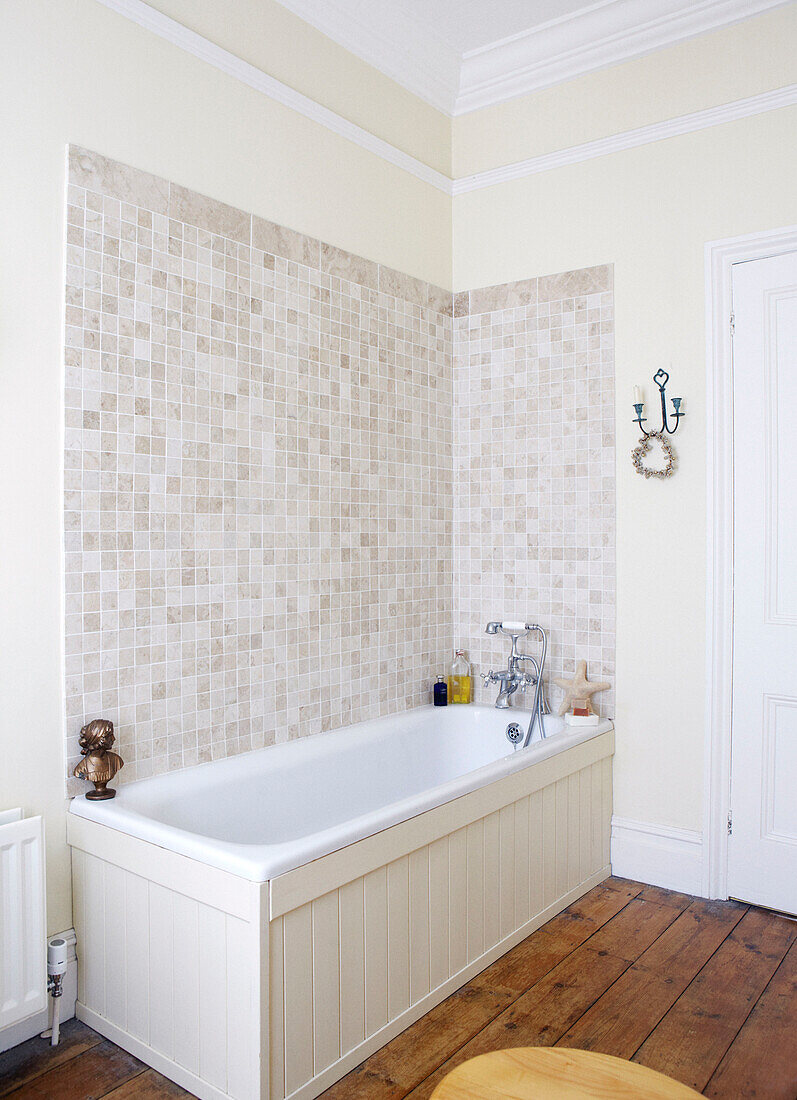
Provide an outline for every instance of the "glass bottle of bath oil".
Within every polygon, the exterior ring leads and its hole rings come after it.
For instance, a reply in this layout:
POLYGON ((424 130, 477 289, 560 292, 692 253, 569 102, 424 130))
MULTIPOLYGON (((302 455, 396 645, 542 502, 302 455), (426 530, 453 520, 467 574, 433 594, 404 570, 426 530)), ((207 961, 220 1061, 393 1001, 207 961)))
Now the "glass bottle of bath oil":
POLYGON ((470 665, 463 650, 457 650, 450 671, 448 679, 448 704, 469 704, 472 700, 472 678, 470 665))

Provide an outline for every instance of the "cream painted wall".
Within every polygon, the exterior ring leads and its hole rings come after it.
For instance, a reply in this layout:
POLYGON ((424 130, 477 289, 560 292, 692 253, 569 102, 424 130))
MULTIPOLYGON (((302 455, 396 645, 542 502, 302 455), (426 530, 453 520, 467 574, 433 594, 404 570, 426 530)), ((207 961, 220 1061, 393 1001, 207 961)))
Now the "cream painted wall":
POLYGON ((797 107, 785 109, 461 196, 454 200, 455 288, 462 289, 597 264, 615 263, 618 473, 617 753, 615 775, 615 814, 630 819, 697 830, 702 828, 706 682, 706 462, 704 245, 708 241, 797 223, 797 107), (650 402, 656 393, 651 377, 660 366, 671 373, 670 395, 683 395, 688 415, 674 440, 680 465, 674 479, 664 482, 648 482, 633 471, 629 454, 638 437, 631 420, 632 385, 642 385, 650 402))
POLYGON ((451 174, 451 122, 449 118, 325 36, 274 0, 154 0, 147 0, 151 6, 339 114, 445 174, 451 174))
POLYGON ((515 100, 457 117, 453 122, 453 175, 458 177, 539 155, 772 90, 794 82, 797 45, 797 2, 719 31, 705 34, 680 44, 515 100))
MULTIPOLYGON (((62 350, 65 146, 77 143, 432 282, 450 286, 450 200, 441 193, 164 42, 92 0, 7 0, 0 12, 0 101, 3 105, 3 155, 0 167, 0 216, 4 256, 0 269, 0 452, 3 534, 0 544, 0 702, 0 807, 22 804, 27 812, 45 814, 48 843, 48 927, 52 933, 71 925, 68 851, 64 841, 61 562, 62 350)), ((341 81, 347 81, 345 58, 341 57, 341 81)))

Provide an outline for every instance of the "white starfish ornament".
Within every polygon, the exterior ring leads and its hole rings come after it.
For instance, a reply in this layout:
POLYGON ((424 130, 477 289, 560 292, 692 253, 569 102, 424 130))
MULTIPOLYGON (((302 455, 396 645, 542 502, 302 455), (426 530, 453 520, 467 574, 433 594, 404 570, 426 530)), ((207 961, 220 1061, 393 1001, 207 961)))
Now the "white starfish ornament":
POLYGON ((606 682, 588 682, 586 674, 586 661, 580 660, 577 665, 575 674, 571 679, 557 678, 553 681, 565 691, 565 696, 559 709, 558 715, 562 716, 575 707, 582 710, 586 709, 588 713, 595 713, 592 703, 591 698, 594 693, 608 689, 611 685, 606 682))

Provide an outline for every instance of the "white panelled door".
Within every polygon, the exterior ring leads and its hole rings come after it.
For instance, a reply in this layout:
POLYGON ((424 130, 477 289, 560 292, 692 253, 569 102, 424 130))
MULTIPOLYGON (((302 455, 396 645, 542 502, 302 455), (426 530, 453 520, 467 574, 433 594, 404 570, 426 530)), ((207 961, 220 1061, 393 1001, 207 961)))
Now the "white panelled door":
POLYGON ((797 914, 797 253, 734 264, 733 268, 734 476, 734 639, 731 790, 731 834, 729 838, 728 893, 732 897, 797 914))

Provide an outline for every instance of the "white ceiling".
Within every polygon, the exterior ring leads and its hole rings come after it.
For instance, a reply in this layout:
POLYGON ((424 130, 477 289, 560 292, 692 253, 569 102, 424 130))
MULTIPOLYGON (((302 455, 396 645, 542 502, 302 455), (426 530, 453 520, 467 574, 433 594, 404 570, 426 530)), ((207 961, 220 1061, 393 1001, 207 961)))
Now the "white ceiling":
MULTIPOLYGON (((569 16, 586 6, 582 0, 430 0, 399 0, 397 5, 420 27, 434 33, 460 56, 489 45, 497 41, 520 34, 549 21, 569 16)), ((365 1, 360 7, 373 12, 379 5, 365 1)))
POLYGON ((602 0, 586 4, 581 0, 279 0, 285 7, 431 104, 453 116, 509 99, 632 58, 783 5, 787 0, 602 0))

